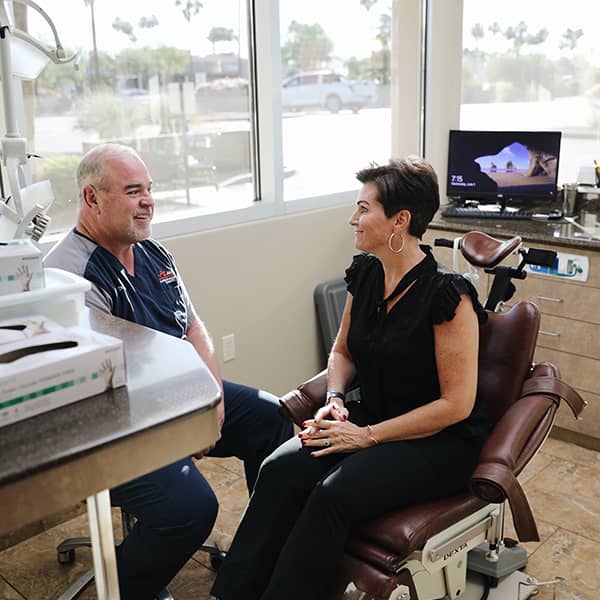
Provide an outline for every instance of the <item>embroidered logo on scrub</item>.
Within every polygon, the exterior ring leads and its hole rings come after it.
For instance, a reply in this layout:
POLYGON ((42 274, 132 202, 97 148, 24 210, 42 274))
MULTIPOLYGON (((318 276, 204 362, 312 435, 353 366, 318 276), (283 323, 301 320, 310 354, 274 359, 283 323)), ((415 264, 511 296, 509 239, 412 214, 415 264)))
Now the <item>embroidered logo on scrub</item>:
POLYGON ((159 278, 160 282, 164 284, 169 283, 176 281, 177 277, 175 273, 173 271, 169 270, 160 270, 159 274, 159 278))

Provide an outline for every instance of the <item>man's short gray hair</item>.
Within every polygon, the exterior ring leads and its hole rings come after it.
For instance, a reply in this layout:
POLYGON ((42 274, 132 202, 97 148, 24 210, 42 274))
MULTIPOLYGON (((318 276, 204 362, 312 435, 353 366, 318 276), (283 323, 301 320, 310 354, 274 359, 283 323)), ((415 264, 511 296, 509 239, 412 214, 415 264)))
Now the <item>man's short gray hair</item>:
POLYGON ((123 144, 111 143, 105 143, 94 147, 87 152, 82 158, 78 166, 76 175, 79 200, 82 201, 82 191, 85 186, 90 184, 101 190, 106 190, 104 167, 107 160, 125 156, 134 156, 141 160, 138 153, 132 148, 123 144))

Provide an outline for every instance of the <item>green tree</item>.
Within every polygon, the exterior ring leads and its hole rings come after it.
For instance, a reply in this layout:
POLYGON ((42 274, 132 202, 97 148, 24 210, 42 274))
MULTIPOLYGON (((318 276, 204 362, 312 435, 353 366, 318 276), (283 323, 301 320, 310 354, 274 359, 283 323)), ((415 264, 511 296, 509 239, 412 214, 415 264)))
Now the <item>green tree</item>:
POLYGON ((118 17, 113 20, 112 27, 113 29, 122 33, 126 35, 131 42, 134 43, 137 41, 133 26, 130 22, 124 21, 118 17))
POLYGON ((360 0, 360 4, 365 7, 368 12, 378 1, 379 0, 377 0, 360 0))
POLYGON ((320 24, 303 24, 293 21, 289 25, 286 41, 282 48, 282 61, 287 67, 289 73, 314 69, 324 66, 330 59, 333 48, 333 43, 323 30, 320 24))
POLYGON ((145 47, 141 48, 127 48, 120 52, 114 59, 116 73, 123 74, 136 77, 146 85, 149 78, 154 75, 158 74, 164 82, 167 75, 184 74, 190 59, 189 51, 179 49, 169 46, 163 46, 158 48, 145 47))
POLYGON ((513 51, 516 57, 520 56, 520 51, 524 45, 537 45, 542 43, 548 38, 548 30, 544 28, 540 30, 535 34, 528 33, 528 26, 524 21, 520 21, 516 26, 511 26, 504 30, 504 35, 508 41, 512 41, 513 45, 513 51))
POLYGON ((200 10, 203 6, 203 3, 197 0, 175 0, 175 5, 180 8, 185 18, 189 22, 187 23, 191 22, 191 18, 199 14, 200 10))
POLYGON ((563 33, 561 42, 560 42, 559 46, 561 49, 566 48, 572 51, 575 49, 579 39, 583 36, 584 33, 582 29, 572 30, 571 28, 567 28, 567 30, 563 33))
POLYGON ((215 54, 215 44, 218 42, 229 42, 234 41, 235 37, 233 29, 222 27, 212 27, 208 35, 207 39, 211 42, 213 55, 215 54))
POLYGON ((85 100, 77 120, 77 126, 84 131, 96 131, 101 139, 116 139, 134 135, 136 128, 148 121, 147 107, 133 103, 117 102, 112 93, 107 91, 92 94, 85 100))
POLYGON ((479 24, 481 23, 476 23, 472 28, 471 30, 471 34, 476 41, 478 42, 482 39, 483 39, 485 35, 485 31, 483 25, 479 24))

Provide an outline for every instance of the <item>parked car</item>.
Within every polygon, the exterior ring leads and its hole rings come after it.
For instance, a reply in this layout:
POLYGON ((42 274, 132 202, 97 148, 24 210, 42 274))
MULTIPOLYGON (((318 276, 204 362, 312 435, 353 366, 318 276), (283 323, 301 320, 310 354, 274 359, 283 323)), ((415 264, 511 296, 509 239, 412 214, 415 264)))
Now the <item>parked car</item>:
POLYGON ((323 107, 335 114, 344 108, 348 108, 355 112, 366 106, 374 99, 376 91, 374 83, 369 81, 353 81, 347 80, 340 74, 329 71, 314 71, 301 73, 291 77, 283 82, 282 97, 282 106, 287 109, 293 109, 323 107))

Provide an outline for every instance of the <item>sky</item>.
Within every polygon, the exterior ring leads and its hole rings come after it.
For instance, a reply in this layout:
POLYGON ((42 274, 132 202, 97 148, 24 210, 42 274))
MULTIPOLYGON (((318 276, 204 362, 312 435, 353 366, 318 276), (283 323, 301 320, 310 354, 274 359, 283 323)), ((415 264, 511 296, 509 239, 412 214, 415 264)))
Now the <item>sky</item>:
POLYGON ((507 161, 512 161, 516 168, 520 170, 528 168, 529 164, 529 153, 525 147, 521 144, 517 142, 503 148, 497 155, 483 156, 475 159, 482 169, 489 170, 491 166, 492 162, 499 168, 505 168, 507 161))
MULTIPOLYGON (((136 25, 140 16, 157 16, 160 25, 152 29, 134 29, 138 40, 137 46, 166 44, 191 49, 193 54, 203 55, 212 53, 212 45, 206 38, 213 26, 232 28, 236 34, 241 29, 242 56, 247 45, 245 8, 246 0, 203 0, 204 7, 188 24, 175 4, 175 0, 95 0, 95 11, 97 42, 100 48, 109 48, 115 53, 131 45, 125 34, 115 31, 111 26, 116 17, 136 25)), ((381 0, 369 11, 362 7, 359 0, 280 0, 280 18, 282 38, 292 20, 308 24, 319 23, 334 42, 334 55, 345 59, 351 56, 364 57, 380 46, 375 39, 381 11, 391 13, 391 0, 381 0)), ((38 4, 45 10, 55 22, 64 45, 68 47, 89 48, 91 39, 90 12, 83 0, 37 0, 38 4)), ((49 40, 49 30, 39 18, 30 17, 30 32, 49 40)), ((220 45, 218 50, 237 52, 237 43, 220 45)))

